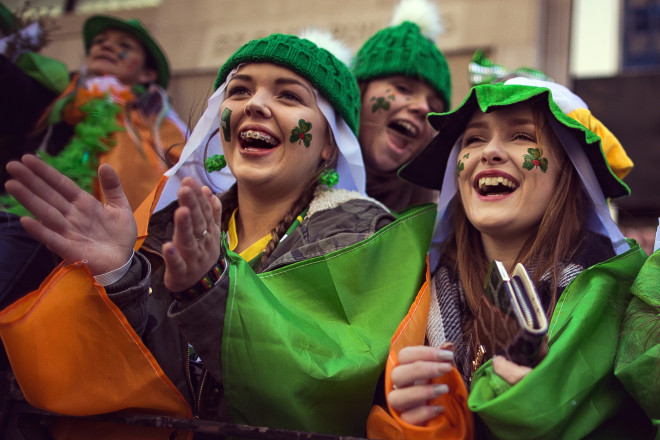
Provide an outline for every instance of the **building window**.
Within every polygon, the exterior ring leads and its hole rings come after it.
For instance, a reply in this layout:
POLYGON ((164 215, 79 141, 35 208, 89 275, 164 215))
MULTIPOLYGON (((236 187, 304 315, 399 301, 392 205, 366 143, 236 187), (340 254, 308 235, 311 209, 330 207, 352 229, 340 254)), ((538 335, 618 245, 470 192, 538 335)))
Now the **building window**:
POLYGON ((623 8, 623 42, 622 59, 623 69, 635 69, 660 68, 660 0, 625 0, 623 8))

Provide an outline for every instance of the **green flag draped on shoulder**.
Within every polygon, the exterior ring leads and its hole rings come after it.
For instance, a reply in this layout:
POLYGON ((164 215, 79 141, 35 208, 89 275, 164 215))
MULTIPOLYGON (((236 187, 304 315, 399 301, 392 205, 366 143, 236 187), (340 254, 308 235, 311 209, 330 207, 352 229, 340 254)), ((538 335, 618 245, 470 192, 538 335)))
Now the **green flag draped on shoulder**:
POLYGON ((335 252, 256 275, 244 260, 232 252, 228 253, 230 282, 222 347, 223 384, 230 413, 236 423, 348 435, 364 435, 377 381, 384 368, 392 335, 407 311, 423 281, 426 255, 435 217, 435 205, 426 205, 411 210, 367 239, 335 252))

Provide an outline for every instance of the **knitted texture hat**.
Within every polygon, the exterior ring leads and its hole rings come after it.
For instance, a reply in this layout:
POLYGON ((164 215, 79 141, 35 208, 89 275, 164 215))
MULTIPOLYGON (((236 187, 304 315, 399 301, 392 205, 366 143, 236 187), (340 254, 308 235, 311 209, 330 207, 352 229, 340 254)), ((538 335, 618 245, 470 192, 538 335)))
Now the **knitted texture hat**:
POLYGON ((273 34, 264 38, 250 41, 238 49, 224 64, 220 69, 215 84, 215 90, 225 81, 228 74, 241 63, 256 62, 264 62, 271 63, 288 68, 304 77, 324 96, 344 119, 351 129, 357 135, 359 127, 360 95, 357 83, 347 66, 325 49, 319 47, 311 41, 291 35, 279 34, 273 34))
POLYGON ((400 7, 407 7, 396 12, 393 21, 405 19, 400 23, 381 30, 376 33, 363 44, 353 61, 352 70, 358 81, 366 81, 371 79, 397 75, 423 79, 440 94, 446 105, 447 110, 451 107, 451 74, 445 57, 435 44, 426 34, 433 34, 433 28, 426 32, 427 27, 416 17, 432 18, 437 14, 434 9, 429 9, 425 2, 413 1, 401 2, 400 7), (421 7, 427 7, 426 11, 421 11, 421 7))
POLYGON ((146 51, 147 55, 153 62, 157 71, 158 77, 155 83, 166 89, 169 82, 170 73, 167 59, 163 51, 147 30, 138 19, 131 19, 125 20, 110 16, 97 15, 91 17, 86 20, 83 26, 83 36, 85 52, 88 53, 95 36, 106 29, 117 29, 129 33, 140 41, 146 51))

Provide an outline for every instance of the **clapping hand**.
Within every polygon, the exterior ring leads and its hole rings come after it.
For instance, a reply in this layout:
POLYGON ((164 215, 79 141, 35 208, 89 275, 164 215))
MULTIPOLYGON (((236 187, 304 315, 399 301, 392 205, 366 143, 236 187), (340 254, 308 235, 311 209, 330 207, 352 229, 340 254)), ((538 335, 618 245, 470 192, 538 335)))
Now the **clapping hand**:
POLYGON ((193 178, 187 177, 182 180, 182 185, 178 192, 179 205, 174 214, 174 233, 172 241, 164 244, 163 250, 166 266, 164 277, 165 286, 171 291, 176 292, 185 290, 196 284, 216 263, 220 255, 220 223, 222 208, 220 201, 211 191, 208 187, 201 187, 193 178))
POLYGON ((30 235, 68 262, 85 261, 93 275, 103 274, 120 267, 127 262, 132 254, 137 235, 136 224, 129 204, 122 190, 118 175, 109 165, 100 165, 98 172, 98 179, 106 201, 105 205, 80 188, 71 180, 35 156, 25 154, 20 161, 9 162, 7 169, 13 178, 5 184, 6 190, 34 215, 35 219, 28 217, 21 218, 21 223, 30 235))

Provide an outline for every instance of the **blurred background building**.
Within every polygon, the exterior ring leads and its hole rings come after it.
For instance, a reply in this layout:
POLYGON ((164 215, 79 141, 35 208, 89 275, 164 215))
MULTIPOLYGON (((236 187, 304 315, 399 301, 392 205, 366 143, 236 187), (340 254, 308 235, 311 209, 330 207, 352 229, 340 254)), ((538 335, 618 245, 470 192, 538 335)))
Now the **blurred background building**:
MULTIPOLYGON (((475 50, 481 48, 492 61, 512 69, 525 66, 540 69, 557 81, 575 90, 587 103, 593 112, 621 140, 636 166, 625 181, 632 189, 632 196, 617 202, 619 223, 627 234, 643 241, 653 240, 660 210, 660 0, 435 0, 446 29, 436 42, 446 54, 453 74, 453 104, 458 105, 469 90, 467 67, 475 50)), ((175 109, 192 127, 203 110, 219 66, 242 43, 274 32, 297 33, 308 27, 328 28, 355 51, 369 35, 388 24, 396 0, 29 0, 30 8, 52 15, 57 26, 50 34, 51 41, 41 53, 63 60, 72 69, 77 69, 82 60, 81 26, 87 16, 98 13, 140 18, 166 49, 173 73, 169 90, 175 109)), ((2 0, 12 11, 23 8, 26 0, 2 0)))

